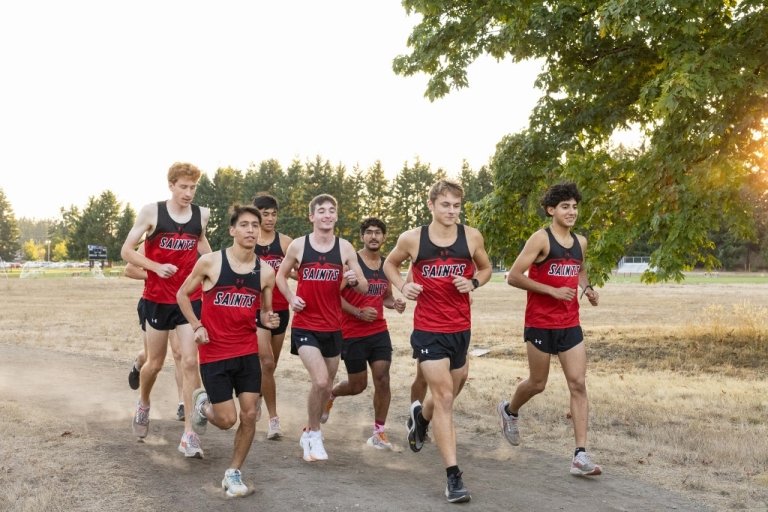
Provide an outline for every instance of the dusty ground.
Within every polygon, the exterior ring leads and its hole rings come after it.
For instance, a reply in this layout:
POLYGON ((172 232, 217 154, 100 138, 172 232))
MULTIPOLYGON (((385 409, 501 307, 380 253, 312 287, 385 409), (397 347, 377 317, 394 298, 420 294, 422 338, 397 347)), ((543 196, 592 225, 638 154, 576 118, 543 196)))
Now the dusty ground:
MULTIPOLYGON (((36 464, 45 469, 29 484, 30 495, 14 503, 0 501, 2 510, 205 510, 224 506, 227 510, 261 510, 284 511, 304 510, 433 511, 465 506, 478 510, 574 511, 707 510, 702 504, 609 471, 596 480, 569 476, 563 460, 532 448, 513 449, 497 436, 474 435, 459 424, 459 451, 467 485, 474 497, 469 505, 448 505, 443 499, 444 475, 435 445, 428 445, 417 455, 406 449, 398 453, 376 451, 363 445, 368 433, 367 395, 340 401, 324 430, 330 459, 327 463, 305 463, 297 444, 306 387, 299 377, 280 380, 281 412, 288 436, 277 442, 265 440, 263 419, 243 473, 255 493, 245 499, 226 499, 218 486, 231 452, 232 433, 210 430, 203 438, 205 460, 186 460, 176 450, 182 424, 172 419, 176 401, 169 370, 162 375, 154 397, 150 435, 142 444, 131 436, 129 404, 134 394, 127 388, 125 365, 103 357, 89 357, 0 343, 2 355, 0 387, 3 402, 19 405, 24 415, 45 420, 45 425, 29 424, 29 435, 44 446, 37 460, 19 460, 14 457, 17 443, 27 441, 3 436, 0 480, 9 486, 20 464, 36 464), (53 490, 54 502, 34 504, 35 488, 53 490), (44 431, 43 436, 35 436, 36 428, 44 431)), ((391 416, 391 438, 401 446, 405 446, 405 400, 397 398, 391 416)))
MULTIPOLYGON (((330 461, 310 464, 301 460, 298 441, 305 414, 306 374, 297 359, 284 350, 278 371, 278 402, 286 438, 278 442, 266 441, 263 419, 243 473, 254 494, 242 500, 227 500, 218 486, 231 454, 232 434, 209 427, 203 441, 205 460, 186 460, 176 450, 183 425, 174 419, 176 400, 171 368, 165 368, 153 392, 151 434, 143 444, 131 436, 130 421, 136 393, 127 387, 127 369, 139 345, 134 309, 141 284, 124 279, 44 279, 0 281, 0 511, 141 510, 199 510, 224 507, 228 510, 446 510, 451 509, 544 511, 725 510, 765 505, 764 461, 752 474, 730 483, 713 463, 693 458, 686 464, 651 464, 649 457, 639 461, 631 448, 644 424, 632 424, 626 430, 613 428, 601 388, 595 385, 596 430, 590 435, 606 473, 593 480, 568 475, 568 452, 573 436, 563 420, 549 434, 535 426, 547 417, 545 404, 553 403, 559 418, 567 402, 559 369, 553 369, 550 389, 530 412, 529 434, 524 434, 522 447, 511 448, 498 434, 492 405, 526 375, 520 332, 524 296, 497 282, 477 292, 472 345, 491 348, 490 356, 473 360, 469 384, 457 403, 458 455, 473 500, 467 505, 448 505, 443 496, 445 477, 436 447, 428 444, 419 455, 407 450, 404 429, 413 364, 406 347, 411 313, 390 320, 395 348, 392 376, 393 399, 388 424, 391 439, 402 448, 399 452, 380 452, 364 446, 370 427, 370 394, 339 399, 324 430, 330 461), (723 480, 723 490, 708 483, 723 480)), ((768 303, 767 287, 650 288, 622 285, 604 289, 601 307, 583 311, 588 343, 631 341, 627 333, 662 323, 685 325, 701 321, 702 306, 713 303, 733 304, 748 299, 762 306, 768 303), (639 304, 639 294, 654 296, 639 304)), ((623 383, 599 376, 617 364, 601 362, 590 370, 596 382, 623 383)), ((759 425, 748 434, 762 440, 759 425)), ((755 452, 766 451, 763 443, 755 441, 755 452)))

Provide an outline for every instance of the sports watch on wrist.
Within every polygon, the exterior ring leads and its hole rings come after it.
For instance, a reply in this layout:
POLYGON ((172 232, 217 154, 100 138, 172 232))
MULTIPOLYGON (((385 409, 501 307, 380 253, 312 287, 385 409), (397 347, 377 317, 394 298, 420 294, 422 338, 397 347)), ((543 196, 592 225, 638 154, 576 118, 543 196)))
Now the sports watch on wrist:
POLYGON ((473 278, 472 277, 471 281, 474 287, 473 290, 479 288, 480 286, 480 284, 478 280, 479 279, 473 278))

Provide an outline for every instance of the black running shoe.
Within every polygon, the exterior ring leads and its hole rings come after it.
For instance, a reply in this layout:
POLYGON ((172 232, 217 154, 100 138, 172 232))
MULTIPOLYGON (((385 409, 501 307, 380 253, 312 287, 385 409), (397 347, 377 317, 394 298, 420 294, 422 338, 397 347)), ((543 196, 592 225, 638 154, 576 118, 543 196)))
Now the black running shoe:
POLYGON ((463 473, 459 472, 458 474, 448 476, 447 481, 447 485, 445 491, 445 495, 449 503, 463 503, 471 500, 471 495, 464 485, 462 478, 463 473))
POLYGON ((423 407, 419 401, 415 401, 411 404, 410 411, 410 417, 407 423, 409 429, 408 434, 409 447, 414 452, 418 452, 422 449, 424 442, 424 437, 426 433, 427 427, 417 420, 420 415, 423 407))
POLYGON ((136 369, 135 362, 132 365, 128 378, 129 387, 133 390, 137 390, 140 385, 140 370, 136 369))

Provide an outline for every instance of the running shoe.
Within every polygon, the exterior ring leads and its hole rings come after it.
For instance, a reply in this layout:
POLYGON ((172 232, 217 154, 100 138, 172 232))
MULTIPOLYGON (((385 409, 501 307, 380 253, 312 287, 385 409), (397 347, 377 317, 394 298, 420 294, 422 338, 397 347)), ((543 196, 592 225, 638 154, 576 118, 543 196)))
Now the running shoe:
POLYGON ((184 421, 185 417, 185 413, 184 406, 183 402, 182 402, 178 404, 178 405, 176 413, 176 419, 179 421, 184 421))
POLYGON ((302 435, 300 439, 300 443, 299 443, 303 450, 303 459, 308 462, 312 462, 313 460, 310 454, 310 440, 309 431, 305 430, 302 435))
POLYGON ((459 472, 458 474, 447 476, 447 483, 445 491, 445 495, 449 503, 461 503, 471 501, 471 495, 464 485, 462 478, 463 473, 459 472))
POLYGON ((188 458, 197 458, 202 459, 204 454, 203 453, 198 435, 194 432, 187 432, 182 435, 180 443, 178 446, 178 450, 188 458))
POLYGON ((509 403, 508 401, 502 401, 497 406, 497 411, 500 418, 502 433, 506 439, 511 445, 516 446, 520 445, 520 440, 518 424, 518 418, 507 414, 506 408, 509 403))
POLYGON ((150 407, 144 407, 137 401, 136 411, 132 421, 132 427, 134 435, 141 439, 145 438, 148 434, 149 418, 150 407))
POLYGON ((421 415, 422 407, 421 403, 417 400, 412 403, 410 409, 410 417, 407 423, 408 429, 408 439, 410 449, 414 452, 418 452, 423 448, 424 440, 427 431, 428 425, 418 421, 419 416, 421 415))
POLYGON ((366 444, 373 447, 377 449, 383 450, 385 449, 392 450, 393 448, 392 444, 389 442, 387 434, 384 432, 374 432, 372 436, 367 440, 366 444))
POLYGON ((573 457, 570 472, 572 475, 581 476, 596 476, 602 473, 601 466, 594 464, 589 456, 586 452, 580 452, 573 457))
POLYGON ((242 476, 239 469, 227 469, 221 484, 222 487, 225 491, 227 496, 232 497, 241 497, 247 495, 248 491, 248 487, 242 482, 242 476))
POLYGON ((328 460, 328 456, 324 448, 323 439, 321 431, 309 431, 309 455, 313 461, 323 461, 328 460))
POLYGON ((320 418, 320 423, 326 423, 329 418, 330 413, 334 403, 334 400, 329 399, 326 403, 323 411, 320 418))
POLYGON ((269 419, 269 423, 267 437, 268 440, 279 440, 282 436, 279 417, 278 416, 269 419))
POLYGON ((209 403, 208 396, 204 388, 199 388, 193 392, 192 399, 194 405, 191 421, 193 430, 198 434, 203 434, 206 430, 208 421, 204 411, 205 404, 209 403))
POLYGON ((134 361, 132 365, 129 373, 128 378, 129 387, 133 390, 139 389, 140 383, 140 370, 136 366, 136 361, 134 361))

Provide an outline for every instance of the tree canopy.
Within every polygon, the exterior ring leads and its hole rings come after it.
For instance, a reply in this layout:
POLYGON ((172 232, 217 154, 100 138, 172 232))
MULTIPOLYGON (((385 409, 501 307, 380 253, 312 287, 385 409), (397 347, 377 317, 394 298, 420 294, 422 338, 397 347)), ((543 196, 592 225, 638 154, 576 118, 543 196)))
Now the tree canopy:
POLYGON ((16 217, 4 191, 0 188, 0 258, 6 261, 12 261, 21 247, 19 238, 20 232, 16 217))
POLYGON ((724 230, 758 243, 754 205, 764 202, 768 188, 766 146, 768 106, 768 14, 764 2, 755 0, 669 0, 662 2, 635 0, 508 1, 460 2, 448 0, 403 0, 405 9, 422 17, 408 39, 410 53, 395 58, 393 70, 405 76, 423 72, 430 76, 425 96, 433 100, 467 85, 467 66, 482 54, 515 61, 539 59, 544 65, 535 85, 543 92, 524 131, 501 139, 491 163, 495 190, 472 209, 473 221, 485 233, 489 249, 511 260, 531 232, 544 224, 538 202, 546 187, 558 181, 576 181, 583 194, 583 207, 578 229, 590 237, 591 278, 602 283, 628 246, 641 237, 654 247, 645 281, 681 279, 683 271, 697 264, 710 268, 718 265, 712 234, 724 230), (630 128, 642 135, 642 144, 628 149, 611 144, 611 135, 630 128))

